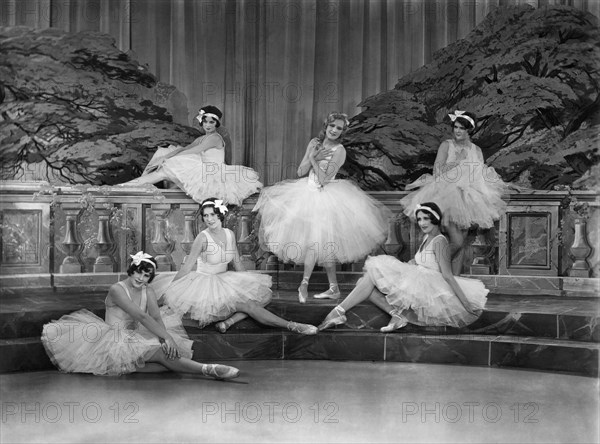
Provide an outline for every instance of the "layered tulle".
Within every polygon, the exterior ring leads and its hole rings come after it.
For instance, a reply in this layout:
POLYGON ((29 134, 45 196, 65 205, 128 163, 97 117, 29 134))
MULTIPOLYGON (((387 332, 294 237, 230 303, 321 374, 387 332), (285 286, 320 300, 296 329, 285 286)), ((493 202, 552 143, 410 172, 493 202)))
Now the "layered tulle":
MULTIPOLYGON (((254 272, 246 272, 228 271, 223 273, 213 274, 198 272, 192 272, 172 283, 164 291, 164 301, 175 311, 181 315, 189 313, 191 318, 199 321, 201 327, 227 318, 237 311, 236 304, 252 301, 264 307, 270 302, 272 295, 271 289, 272 281, 271 276, 254 272)), ((164 288, 164 280, 159 283, 164 288)))
POLYGON ((417 316, 418 320, 417 324, 423 325, 463 327, 473 322, 478 318, 485 306, 489 290, 485 288, 481 281, 474 279, 455 277, 456 281, 471 304, 477 316, 467 312, 462 304, 440 272, 420 265, 413 265, 402 262, 393 257, 382 255, 368 258, 365 264, 365 271, 379 290, 383 293, 390 304, 400 309, 412 309, 417 316))
POLYGON ((209 197, 216 197, 224 200, 226 204, 239 205, 247 197, 259 191, 262 187, 258 173, 252 169, 241 165, 228 165, 222 162, 204 160, 201 154, 180 154, 167 159, 162 166, 163 171, 167 175, 169 180, 173 182, 194 200, 200 202, 209 197))
POLYGON ((335 180, 322 187, 314 186, 307 177, 298 180, 281 182, 273 186, 263 189, 254 210, 259 212, 261 218, 259 234, 261 244, 263 248, 276 254, 282 261, 303 264, 308 257, 316 257, 317 264, 340 263, 348 263, 360 260, 383 244, 387 240, 389 220, 391 213, 385 206, 369 196, 349 180, 335 180))
POLYGON ((445 171, 436 178, 429 174, 422 175, 418 180, 407 186, 406 190, 417 189, 400 201, 406 215, 413 219, 416 205, 426 202, 435 202, 443 212, 443 222, 446 226, 451 222, 462 228, 468 228, 475 224, 482 228, 491 228, 506 210, 506 204, 502 199, 502 195, 508 191, 509 184, 503 182, 494 169, 483 164, 474 162, 460 164, 445 171))
MULTIPOLYGON (((44 325, 41 339, 48 355, 53 363, 60 371, 115 376, 134 372, 145 365, 146 361, 152 357, 161 346, 156 336, 141 325, 130 325, 136 328, 125 328, 122 324, 109 325, 102 319, 86 309, 62 316, 59 320, 44 325)), ((161 314, 166 328, 177 344, 181 356, 192 359, 192 342, 188 337, 180 321, 180 317, 166 307, 162 307, 161 314)))

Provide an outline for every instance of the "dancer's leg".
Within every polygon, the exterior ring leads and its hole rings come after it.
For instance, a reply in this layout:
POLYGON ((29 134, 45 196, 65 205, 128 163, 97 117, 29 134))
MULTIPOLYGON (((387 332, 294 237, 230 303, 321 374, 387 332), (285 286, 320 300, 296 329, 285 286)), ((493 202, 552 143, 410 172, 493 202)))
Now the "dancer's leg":
POLYGON ((329 265, 324 265, 327 275, 329 283, 329 288, 327 291, 314 295, 314 298, 319 299, 337 299, 341 296, 337 280, 336 268, 336 264, 327 264, 329 265))
POLYGON ((298 295, 300 303, 306 303, 308 296, 308 284, 314 268, 316 262, 316 258, 312 254, 308 254, 305 260, 304 266, 303 277, 302 281, 298 289, 298 295))
POLYGON ((452 223, 447 226, 447 231, 450 238, 450 250, 449 252, 452 265, 452 270, 454 275, 460 275, 462 271, 464 256, 464 245, 466 232, 452 223))
POLYGON ((224 333, 232 326, 236 323, 248 317, 248 314, 241 312, 235 312, 232 316, 225 320, 220 322, 216 323, 216 327, 219 332, 224 333))
POLYGON ((346 319, 345 312, 365 300, 369 298, 375 287, 374 283, 366 273, 357 283, 355 287, 347 297, 329 313, 319 326, 319 330, 321 330, 345 323, 346 319))
POLYGON ((245 313, 260 323, 271 326, 286 328, 299 333, 312 335, 317 333, 317 327, 307 324, 298 323, 286 320, 278 316, 254 302, 247 302, 245 303, 240 303, 236 305, 236 310, 245 313))
POLYGON ((389 303, 383 294, 376 289, 375 289, 369 298, 376 306, 390 314, 391 318, 387 326, 381 328, 381 332, 389 332, 404 327, 409 321, 409 315, 414 313, 410 310, 400 310, 389 303))
POLYGON ((157 363, 167 368, 172 371, 180 373, 188 373, 197 374, 214 377, 218 379, 233 379, 239 375, 239 371, 237 368, 229 366, 217 364, 205 364, 197 362, 187 358, 168 359, 161 348, 150 358, 149 362, 157 363))
POLYGON ((126 182, 120 185, 137 185, 154 184, 164 180, 168 179, 167 175, 162 171, 156 171, 139 177, 130 181, 126 182))

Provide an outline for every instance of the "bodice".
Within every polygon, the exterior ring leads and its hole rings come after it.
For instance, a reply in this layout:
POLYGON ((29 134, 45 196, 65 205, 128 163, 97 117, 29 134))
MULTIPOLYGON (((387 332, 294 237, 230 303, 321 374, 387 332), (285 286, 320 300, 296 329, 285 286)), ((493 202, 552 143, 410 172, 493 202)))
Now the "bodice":
POLYGON ((222 138, 219 133, 215 133, 210 135, 204 136, 204 138, 199 145, 206 143, 212 145, 208 148, 202 152, 202 161, 207 162, 220 163, 224 163, 225 151, 225 146, 224 142, 222 138))
MULTIPOLYGON (((137 328, 137 322, 126 312, 123 309, 113 302, 109 295, 105 300, 105 305, 106 309, 105 314, 105 322, 110 325, 118 324, 119 327, 132 330, 137 328)), ((140 302, 140 309, 145 312, 147 308, 147 298, 146 287, 142 287, 142 296, 140 302)), ((130 300, 132 300, 129 290, 125 284, 122 281, 118 282, 124 289, 130 300)))
MULTIPOLYGON (((328 164, 331 159, 334 152, 338 149, 339 145, 332 148, 332 154, 328 156, 324 159, 317 162, 318 166, 322 171, 326 171, 328 164)), ((316 187, 320 187, 318 179, 317 173, 311 168, 309 173, 308 180, 309 185, 316 187)), ((330 179, 330 180, 334 180, 335 176, 330 179)))
MULTIPOLYGON (((443 236, 441 233, 433 238, 425 248, 420 248, 415 257, 415 261, 417 264, 436 271, 441 271, 440 268, 439 263, 432 248, 433 240, 439 236, 443 236)), ((427 236, 421 245, 422 246, 427 240, 427 236)))
POLYGON ((225 272, 229 263, 235 258, 235 252, 233 242, 233 234, 230 229, 225 229, 226 239, 225 245, 222 245, 215 241, 207 229, 203 231, 203 232, 207 240, 207 245, 206 250, 201 253, 197 261, 197 273, 216 274, 225 272))
POLYGON ((455 165, 466 164, 472 165, 476 162, 479 162, 475 145, 471 142, 469 143, 469 147, 463 147, 459 146, 451 139, 448 140, 449 146, 448 154, 446 164, 457 164, 455 165))

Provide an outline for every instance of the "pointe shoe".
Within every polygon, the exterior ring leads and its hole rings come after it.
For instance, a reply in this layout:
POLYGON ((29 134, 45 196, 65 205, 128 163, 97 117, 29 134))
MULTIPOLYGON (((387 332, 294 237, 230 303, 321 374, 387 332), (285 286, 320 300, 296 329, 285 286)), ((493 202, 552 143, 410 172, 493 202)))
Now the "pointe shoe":
POLYGON ((399 314, 394 313, 387 326, 382 327, 380 330, 382 332, 390 332, 404 327, 408 324, 408 320, 403 316, 399 314))
POLYGON ((313 335, 317 334, 318 330, 315 326, 308 324, 294 322, 290 321, 287 325, 288 330, 301 334, 308 335, 313 335))
POLYGON ((307 302, 308 294, 308 279, 304 278, 301 282, 300 286, 298 289, 298 295, 299 301, 302 305, 303 304, 307 302))
POLYGON ((238 377, 240 372, 237 368, 225 365, 215 364, 204 364, 202 370, 202 374, 206 376, 210 376, 216 379, 221 380, 226 380, 233 379, 238 377))
POLYGON ((215 324, 215 328, 221 333, 223 334, 233 325, 233 321, 230 321, 230 319, 226 319, 225 321, 221 321, 215 324))
POLYGON ((341 293, 340 293, 338 285, 332 284, 330 284, 330 288, 326 291, 318 294, 315 294, 313 297, 316 299, 337 299, 341 297, 341 293))
POLYGON ((347 317, 343 313, 339 311, 337 307, 328 314, 324 320, 318 327, 320 331, 334 326, 346 323, 347 317))

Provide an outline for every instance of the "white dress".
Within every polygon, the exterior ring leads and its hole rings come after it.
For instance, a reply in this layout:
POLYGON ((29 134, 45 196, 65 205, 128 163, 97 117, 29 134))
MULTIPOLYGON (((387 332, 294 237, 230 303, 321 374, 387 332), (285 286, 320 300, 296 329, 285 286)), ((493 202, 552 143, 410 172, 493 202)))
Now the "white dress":
MULTIPOLYGON (((164 291, 164 296, 167 303, 173 310, 181 315, 189 312, 192 319, 198 320, 201 327, 225 319, 236 312, 236 303, 252 301, 264 306, 270 302, 272 295, 271 289, 272 281, 271 276, 249 271, 227 271, 228 265, 235 257, 235 248, 233 231, 226 229, 226 243, 225 247, 214 240, 207 229, 203 231, 207 239, 207 247, 197 260, 197 270, 171 283, 164 291)), ((162 282, 163 287, 170 282, 162 282)), ((158 289, 159 294, 163 291, 158 289)))
MULTIPOLYGON (((434 252, 432 240, 426 248, 420 248, 415 257, 416 265, 405 263, 391 256, 379 256, 369 257, 365 263, 365 271, 372 280, 378 290, 384 294, 389 304, 401 310, 412 309, 417 316, 419 325, 463 327, 475 321, 479 317, 468 313, 450 286, 441 274, 440 267, 434 252)), ((482 282, 476 279, 454 277, 476 313, 480 314, 485 306, 489 290, 485 288, 482 282)), ((448 249, 449 245, 445 238, 441 245, 448 249)))
MULTIPOLYGON (((388 235, 390 212, 384 205, 369 196, 351 181, 334 178, 323 186, 319 184, 316 174, 312 168, 307 177, 284 181, 263 189, 253 210, 258 212, 261 217, 259 236, 262 248, 275 254, 281 261, 302 264, 309 257, 316 257, 317 264, 350 263, 363 259, 386 241, 388 235)), ((330 158, 319 161, 319 167, 324 171, 330 158)), ((342 145, 338 145, 333 150, 338 149, 342 145)))
POLYGON ((494 226, 494 221, 499 219, 506 209, 506 203, 502 199, 502 194, 508 190, 509 185, 502 180, 492 167, 488 167, 479 159, 477 147, 472 142, 468 148, 458 147, 453 140, 448 139, 449 147, 446 165, 448 165, 437 179, 430 174, 425 174, 411 184, 406 186, 406 190, 417 189, 399 201, 404 208, 404 214, 414 220, 415 216, 414 212, 417 205, 426 202, 434 202, 439 206, 443 214, 442 224, 447 225, 451 222, 462 228, 467 229, 473 225, 477 225, 481 228, 490 228, 494 226))
POLYGON ((224 162, 225 154, 225 143, 221 135, 217 133, 201 136, 198 146, 208 148, 201 153, 182 153, 166 159, 161 168, 168 178, 197 202, 201 203, 204 199, 212 197, 223 199, 226 204, 240 205, 245 198, 259 191, 262 187, 258 173, 252 169, 242 165, 229 165, 224 162))
MULTIPOLYGON (((62 372, 91 373, 98 375, 116 376, 134 372, 145 364, 161 346, 157 337, 117 305, 107 296, 105 302, 106 307, 105 321, 86 309, 63 316, 58 320, 44 325, 41 339, 48 355, 56 367, 62 372)), ((177 315, 163 306, 160 313, 166 329, 176 342, 181 356, 191 359, 193 341, 189 339, 177 315)), ((147 294, 144 286, 140 303, 140 310, 147 311, 147 294)), ((131 299, 129 291, 122 281, 118 283, 126 290, 127 296, 131 299)))

